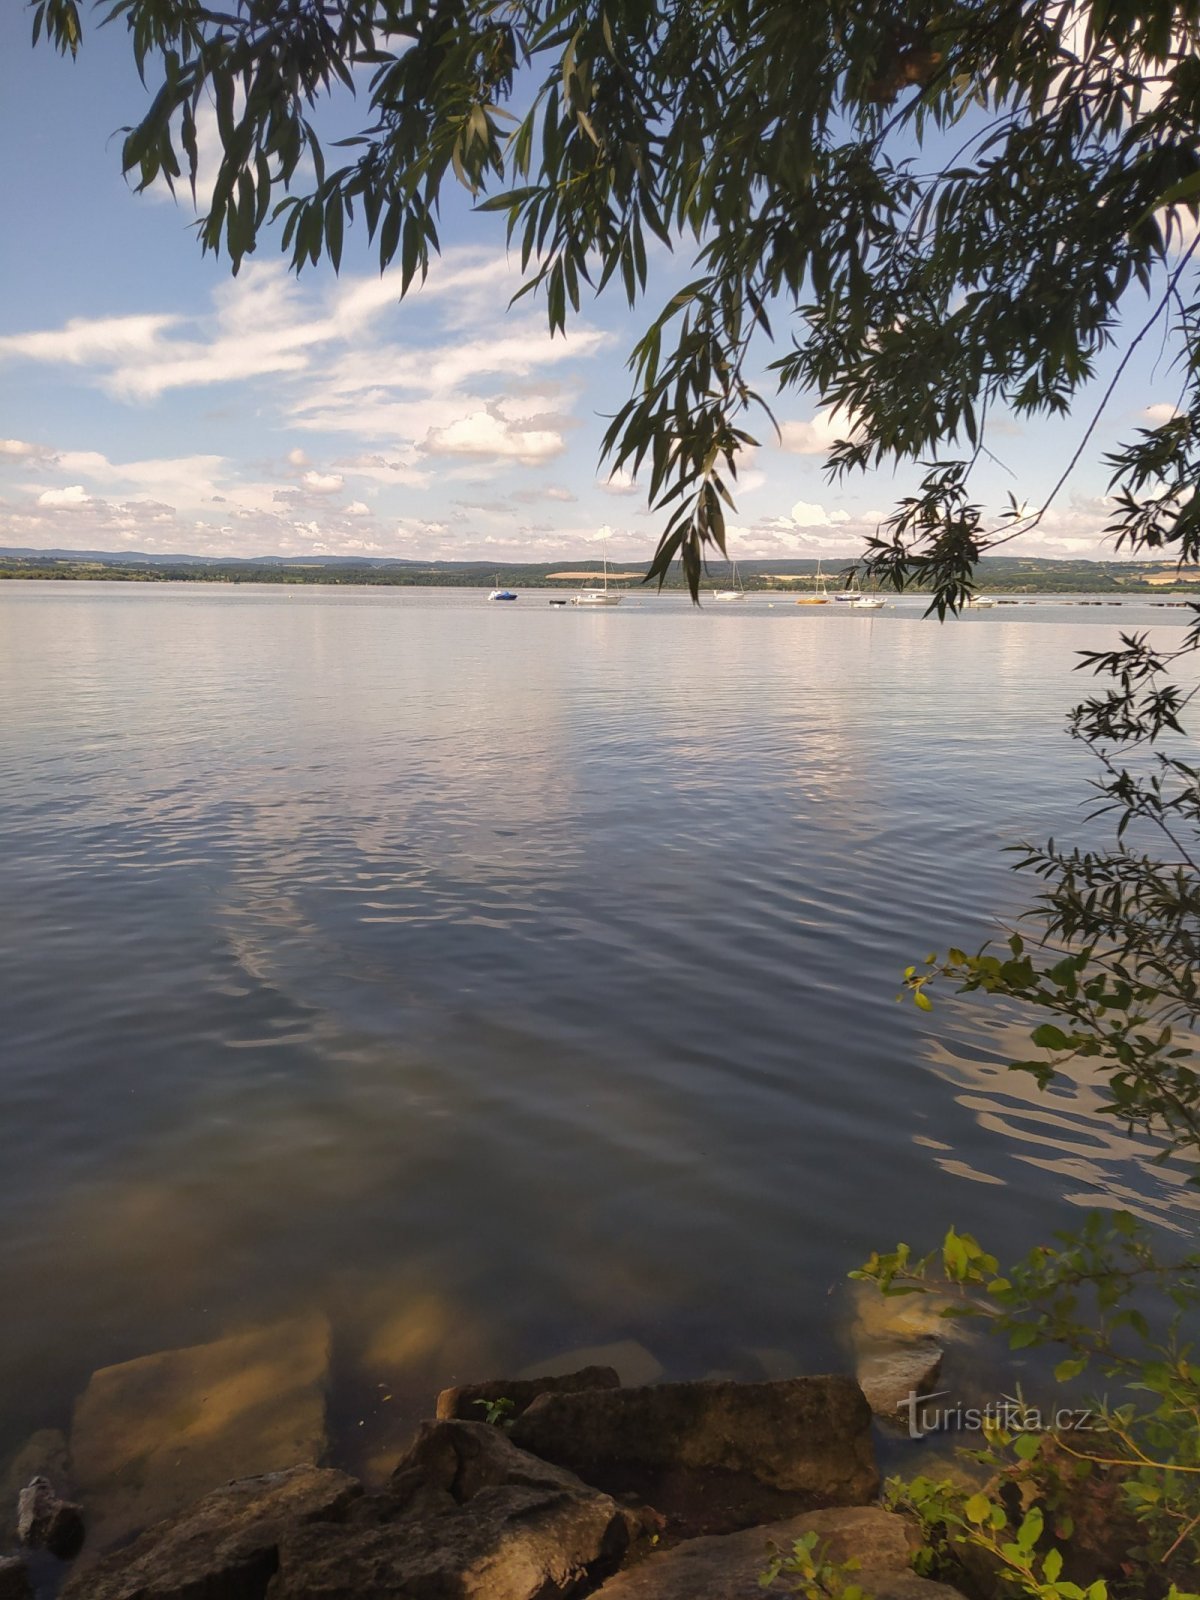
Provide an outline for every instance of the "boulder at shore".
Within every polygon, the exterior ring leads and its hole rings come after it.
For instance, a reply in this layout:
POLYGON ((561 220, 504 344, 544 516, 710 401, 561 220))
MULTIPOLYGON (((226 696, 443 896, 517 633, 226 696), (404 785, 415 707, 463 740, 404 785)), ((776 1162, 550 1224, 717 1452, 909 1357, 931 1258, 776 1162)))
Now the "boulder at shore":
POLYGON ((326 1317, 312 1313, 199 1346, 162 1352, 96 1371, 75 1409, 71 1441, 72 1466, 89 1521, 88 1552, 105 1549, 178 1512, 222 1482, 319 1462, 325 1449, 325 1389, 330 1353, 331 1331, 326 1317))
POLYGON ((358 1482, 339 1471, 299 1465, 291 1470, 240 1480, 211 1493, 180 1515, 147 1531, 134 1543, 72 1573, 62 1592, 62 1600, 198 1600, 260 1600, 278 1563, 278 1546, 285 1531, 315 1520, 342 1517, 361 1492, 358 1482))
POLYGON ((789 1553, 795 1542, 815 1530, 825 1558, 838 1563, 854 1557, 861 1567, 846 1577, 874 1600, 962 1600, 955 1590, 919 1578, 909 1569, 909 1539, 902 1519, 877 1507, 853 1507, 819 1511, 734 1534, 693 1539, 613 1577, 596 1592, 592 1600, 761 1600, 763 1589, 758 1579, 779 1552, 789 1553))
POLYGON ((294 1531, 281 1542, 279 1569, 269 1588, 269 1600, 499 1600, 552 1600, 584 1593, 617 1569, 638 1527, 637 1520, 605 1495, 588 1488, 575 1477, 514 1447, 501 1430, 477 1422, 443 1421, 426 1425, 396 1472, 389 1492, 362 1501, 345 1526, 314 1525, 294 1531))
POLYGON ((822 1376, 756 1384, 710 1381, 542 1395, 512 1424, 511 1442, 565 1468, 606 1493, 644 1500, 666 1515, 671 1533, 685 1536, 732 1531, 826 1506, 866 1504, 880 1488, 870 1434, 871 1412, 857 1384, 844 1376, 822 1376))

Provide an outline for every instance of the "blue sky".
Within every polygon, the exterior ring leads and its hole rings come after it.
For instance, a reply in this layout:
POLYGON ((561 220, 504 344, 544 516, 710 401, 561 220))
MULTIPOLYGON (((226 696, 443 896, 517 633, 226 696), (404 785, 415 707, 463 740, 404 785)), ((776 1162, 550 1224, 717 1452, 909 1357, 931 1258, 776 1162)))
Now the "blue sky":
MULTIPOLYGON (((587 306, 567 339, 549 339, 540 301, 504 310, 519 277, 505 253, 503 226, 454 198, 443 218, 444 255, 424 288, 400 305, 397 284, 374 267, 364 239, 349 238, 340 278, 324 265, 296 280, 266 242, 235 281, 226 261, 200 257, 190 200, 132 193, 119 175, 120 126, 136 117, 144 98, 122 30, 89 28, 76 63, 30 47, 25 7, 12 1, 0 10, 0 136, 8 153, 0 186, 0 545, 242 555, 319 553, 453 559, 541 560, 608 552, 617 560, 649 557, 659 524, 634 484, 606 481, 598 452, 605 419, 628 395, 627 350, 688 264, 657 250, 644 318, 613 295, 587 306)), ((755 424, 764 446, 746 460, 730 548, 744 557, 850 555, 911 478, 882 475, 830 487, 821 470, 823 448, 835 432, 812 398, 792 393, 775 403, 783 440, 755 424)), ((1000 422, 990 442, 1004 464, 980 473, 977 492, 997 505, 1009 489, 1032 503, 1047 489, 1086 424, 1000 422)), ((1009 550, 1048 555, 1102 554, 1103 473, 1084 467, 1040 530, 1009 550)), ((1176 398, 1174 378, 1150 339, 1098 429, 1090 459, 1176 398)))

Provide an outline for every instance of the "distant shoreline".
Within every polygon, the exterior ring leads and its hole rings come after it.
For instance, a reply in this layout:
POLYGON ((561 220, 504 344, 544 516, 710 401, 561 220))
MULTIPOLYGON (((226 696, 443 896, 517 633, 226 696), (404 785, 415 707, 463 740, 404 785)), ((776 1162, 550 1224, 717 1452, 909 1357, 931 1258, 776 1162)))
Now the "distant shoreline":
MULTIPOLYGON (((601 561, 561 559, 555 562, 498 564, 480 561, 414 561, 401 558, 325 557, 203 557, 186 555, 54 550, 43 552, 12 548, 0 551, 0 580, 87 581, 152 584, 194 582, 231 585, 479 588, 505 587, 568 594, 572 588, 601 581, 603 569, 601 561)), ((1200 598, 1200 579, 1181 581, 1171 563, 1059 560, 1046 558, 986 557, 976 569, 976 587, 982 594, 1019 596, 1089 594, 1200 598)), ((704 584, 717 589, 738 581, 748 593, 811 594, 820 584, 836 592, 853 563, 824 560, 823 571, 815 558, 772 558, 739 561, 736 581, 729 562, 710 561, 704 584)), ((644 572, 626 563, 619 571, 609 567, 608 582, 623 591, 640 592, 645 582, 644 572)), ((674 593, 686 593, 681 573, 673 568, 663 588, 674 593)), ((645 586, 649 593, 657 592, 657 583, 645 586)))

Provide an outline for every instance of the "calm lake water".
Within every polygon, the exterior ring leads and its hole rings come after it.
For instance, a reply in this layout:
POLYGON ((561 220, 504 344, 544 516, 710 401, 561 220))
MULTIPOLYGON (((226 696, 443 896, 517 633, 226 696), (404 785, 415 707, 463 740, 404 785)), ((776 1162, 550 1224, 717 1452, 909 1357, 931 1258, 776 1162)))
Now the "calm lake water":
POLYGON ((677 599, 632 598, 607 612, 550 609, 544 590, 498 607, 476 592, 9 583, 0 587, 0 1052, 0 1456, 33 1428, 64 1425, 93 1368, 316 1306, 333 1318, 340 1453, 357 1461, 446 1382, 514 1370, 578 1347, 637 1340, 671 1377, 839 1366, 840 1282, 873 1246, 933 1242, 950 1220, 1015 1253, 1091 1204, 1126 1204, 1169 1227, 1190 1221, 1180 1176, 1098 1117, 1088 1083, 1050 1097, 997 1069, 1020 1038, 1004 1015, 950 999, 929 1018, 894 1002, 901 967, 937 947, 978 945, 1030 892, 1001 854, 1004 844, 1073 830, 1090 764, 1062 733, 1076 651, 1112 642, 1117 623, 1174 628, 1187 613, 1142 607, 997 609, 939 627, 910 602, 873 615, 755 600, 696 613, 677 599), (364 1355, 381 1326, 395 1331, 387 1408, 364 1355))

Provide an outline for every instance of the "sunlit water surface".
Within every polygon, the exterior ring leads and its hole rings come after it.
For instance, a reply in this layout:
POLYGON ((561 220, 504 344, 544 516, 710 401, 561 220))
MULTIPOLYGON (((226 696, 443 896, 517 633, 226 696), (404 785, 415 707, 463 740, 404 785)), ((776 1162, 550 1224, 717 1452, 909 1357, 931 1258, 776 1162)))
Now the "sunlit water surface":
POLYGON ((549 607, 543 590, 498 607, 476 592, 8 583, 0 593, 0 906, 0 1455, 34 1427, 62 1425, 93 1368, 315 1306, 333 1319, 339 1452, 353 1463, 448 1381, 508 1371, 577 1347, 637 1340, 673 1378, 840 1364, 837 1285, 871 1247, 934 1240, 951 1220, 1014 1253, 1093 1204, 1125 1204, 1171 1228, 1190 1222, 1180 1176, 1099 1116, 1092 1086, 1048 1096, 999 1068, 1022 1039, 1005 1017, 953 1000, 927 1018, 895 1001, 900 968, 936 948, 977 945, 1031 893, 1001 852, 1007 843, 1075 830, 1089 762, 1062 732, 1076 651, 1112 642, 1117 622, 1174 628, 1187 613, 1144 607, 999 609, 939 627, 906 602, 875 615, 757 600, 704 610, 639 596, 603 613, 549 607), (386 1409, 360 1357, 381 1326, 401 1327, 386 1409))

